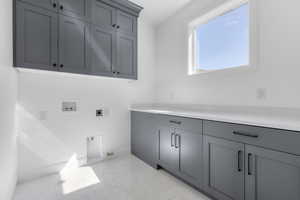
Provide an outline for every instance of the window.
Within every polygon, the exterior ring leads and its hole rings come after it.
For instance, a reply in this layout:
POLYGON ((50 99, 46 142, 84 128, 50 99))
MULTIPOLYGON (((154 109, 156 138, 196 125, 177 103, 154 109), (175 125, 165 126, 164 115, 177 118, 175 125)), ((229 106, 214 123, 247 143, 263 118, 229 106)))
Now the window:
POLYGON ((250 11, 250 3, 244 0, 242 1, 233 1, 229 4, 223 6, 204 16, 192 23, 190 46, 191 50, 190 61, 190 74, 195 74, 195 73, 219 70, 224 69, 245 66, 250 66, 251 58, 251 48, 250 44, 251 40, 250 11))

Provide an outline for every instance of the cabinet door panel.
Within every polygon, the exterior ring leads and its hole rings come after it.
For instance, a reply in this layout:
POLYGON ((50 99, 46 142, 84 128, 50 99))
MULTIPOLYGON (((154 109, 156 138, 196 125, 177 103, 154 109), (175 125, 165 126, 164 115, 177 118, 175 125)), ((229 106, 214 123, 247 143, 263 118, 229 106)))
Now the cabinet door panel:
POLYGON ((164 167, 170 170, 174 171, 178 171, 179 169, 179 148, 176 148, 175 145, 175 138, 176 134, 174 129, 167 127, 161 127, 159 132, 160 140, 159 142, 160 146, 160 157, 159 155, 160 164, 164 167))
POLYGON ((116 47, 116 33, 113 31, 108 31, 104 29, 97 27, 93 27, 93 31, 92 52, 93 57, 92 60, 92 66, 91 73, 94 74, 103 75, 107 75, 111 76, 112 74, 113 66, 115 65, 116 47))
POLYGON ((70 17, 60 16, 60 24, 59 47, 59 55, 60 65, 64 66, 60 70, 65 72, 80 73, 89 73, 90 67, 90 35, 89 37, 90 30, 90 26, 82 21, 70 17))
POLYGON ((132 37, 122 34, 118 33, 117 36, 117 63, 115 67, 114 71, 116 71, 118 75, 118 77, 127 78, 131 78, 136 79, 137 77, 137 44, 136 37, 132 37))
POLYGON ((17 1, 28 3, 33 5, 36 6, 47 9, 54 11, 57 11, 58 7, 57 1, 55 0, 19 0, 17 1))
POLYGON ((59 9, 60 13, 61 13, 68 16, 85 20, 90 20, 91 16, 91 0, 60 0, 60 4, 59 9))
POLYGON ((49 11, 28 5, 27 4, 17 3, 16 31, 16 63, 17 67, 22 67, 38 69, 56 70, 52 65, 57 63, 57 24, 58 20, 56 14, 49 11))
POLYGON ((157 162, 158 158, 158 129, 155 115, 154 115, 147 113, 136 112, 132 112, 131 115, 132 124, 131 125, 132 132, 131 133, 131 137, 132 153, 147 163, 154 167, 156 167, 157 162))
POLYGON ((246 160, 246 200, 268 200, 266 199, 279 200, 285 199, 294 200, 300 200, 300 157, 288 154, 264 149, 246 145, 246 154, 248 158, 246 160))
POLYGON ((242 144, 211 137, 205 136, 204 142, 205 160, 205 190, 214 197, 218 199, 227 200, 244 200, 244 180, 243 163, 244 145, 242 144))
POLYGON ((136 35, 137 33, 137 17, 131 15, 126 13, 119 10, 117 12, 117 19, 118 31, 122 32, 124 34, 132 35, 136 35))
MULTIPOLYGON (((180 172, 187 176, 189 178, 195 181, 201 185, 202 183, 202 171, 203 173, 202 159, 203 151, 202 153, 203 141, 203 136, 201 133, 195 132, 191 132, 175 130, 177 131, 175 132, 180 134, 180 172)), ((198 131, 202 132, 202 129, 198 131)))
POLYGON ((115 24, 116 26, 116 9, 110 6, 99 1, 94 1, 93 10, 93 17, 92 21, 95 25, 100 27, 104 29, 110 30, 114 30, 115 32, 116 28, 112 26, 115 24))

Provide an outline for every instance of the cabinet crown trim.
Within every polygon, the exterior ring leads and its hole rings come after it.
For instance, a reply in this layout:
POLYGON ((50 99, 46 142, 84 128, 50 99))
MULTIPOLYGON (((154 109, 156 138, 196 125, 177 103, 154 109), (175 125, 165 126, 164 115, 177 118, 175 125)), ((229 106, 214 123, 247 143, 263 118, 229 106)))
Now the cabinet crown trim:
POLYGON ((144 8, 134 3, 127 0, 97 0, 95 1, 100 1, 112 6, 116 7, 120 9, 125 8, 130 9, 128 10, 132 11, 132 14, 134 14, 138 17, 140 13, 144 8))

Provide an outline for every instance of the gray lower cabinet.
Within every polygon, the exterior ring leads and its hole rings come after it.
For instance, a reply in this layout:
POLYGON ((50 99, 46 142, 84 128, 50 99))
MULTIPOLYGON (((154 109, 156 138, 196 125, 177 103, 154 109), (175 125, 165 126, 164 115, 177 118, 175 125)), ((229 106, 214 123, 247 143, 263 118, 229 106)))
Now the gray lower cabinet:
POLYGON ((16 56, 14 60, 16 66, 27 68, 39 69, 48 70, 56 70, 58 63, 58 48, 57 44, 58 36, 58 16, 54 13, 28 4, 18 3, 16 6, 17 13, 16 18, 16 25, 18 28, 15 34, 16 39, 15 46, 16 56))
POLYGON ((177 144, 176 138, 179 138, 176 134, 175 129, 168 127, 161 127, 159 131, 159 139, 160 137, 159 144, 159 160, 161 165, 165 168, 174 171, 178 171, 179 169, 179 145, 175 144, 175 141, 177 144))
POLYGON ((205 192, 212 197, 219 200, 280 200, 284 199, 295 200, 300 200, 300 167, 299 144, 297 148, 295 140, 299 142, 299 133, 295 132, 252 126, 209 121, 204 121, 202 127, 202 121, 200 120, 171 116, 138 112, 132 112, 132 152, 140 158, 154 166, 158 165, 189 183, 205 192), (268 149, 271 147, 276 147, 277 151, 268 149), (282 151, 287 150, 288 154, 282 151), (281 141, 287 141, 285 144, 281 141), (271 145, 269 141, 273 141, 271 145))
POLYGON ((60 71, 66 72, 86 74, 90 73, 90 54, 91 56, 90 47, 91 40, 90 37, 90 31, 91 33, 90 25, 80 20, 70 17, 64 16, 60 16, 59 37, 59 60, 60 62, 58 67, 60 71))
POLYGON ((246 165, 245 176, 246 200, 280 200, 284 199, 293 200, 300 200, 300 156, 297 156, 285 153, 273 151, 265 149, 252 146, 246 145, 246 165))
POLYGON ((244 200, 244 144, 211 137, 207 136, 204 136, 204 161, 205 165, 204 169, 205 179, 205 191, 214 197, 221 200, 244 200))
POLYGON ((181 178, 196 187, 201 188, 203 183, 203 143, 202 124, 202 120, 189 119, 185 118, 166 116, 160 116, 159 119, 160 124, 159 133, 160 138, 159 143, 159 165, 165 169, 168 170, 181 178))
POLYGON ((138 157, 147 163, 155 168, 156 168, 158 156, 158 132, 156 115, 145 113, 135 112, 131 112, 131 152, 138 157))
POLYGON ((284 199, 295 200, 300 200, 300 162, 299 149, 292 140, 297 138, 299 133, 295 132, 244 125, 238 125, 219 122, 205 121, 202 127, 202 121, 193 119, 171 116, 138 112, 132 112, 132 149, 133 153, 153 166, 157 165, 169 171, 173 174, 205 192, 212 197, 218 200, 280 200, 284 199), (269 147, 277 147, 277 150, 270 150, 269 147), (284 145, 282 141, 290 141, 284 145), (287 154, 281 150, 289 150, 287 154), (272 145, 267 141, 272 140, 272 145), (284 146, 293 146, 288 148, 284 146))
POLYGON ((196 186, 202 187, 203 181, 203 136, 201 132, 202 130, 189 131, 185 131, 177 130, 178 136, 176 136, 180 138, 175 138, 177 143, 179 142, 180 150, 180 173, 182 173, 188 181, 194 184, 196 184, 196 186))

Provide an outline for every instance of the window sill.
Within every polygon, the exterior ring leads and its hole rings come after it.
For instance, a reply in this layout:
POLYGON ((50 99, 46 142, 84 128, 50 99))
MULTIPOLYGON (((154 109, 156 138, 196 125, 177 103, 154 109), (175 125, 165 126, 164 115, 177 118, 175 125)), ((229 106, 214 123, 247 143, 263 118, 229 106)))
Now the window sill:
POLYGON ((248 65, 244 65, 242 66, 232 67, 228 68, 212 70, 199 70, 191 72, 188 72, 189 77, 190 76, 206 74, 217 73, 225 72, 223 73, 231 72, 229 73, 236 71, 256 71, 257 69, 257 67, 256 66, 248 65))

